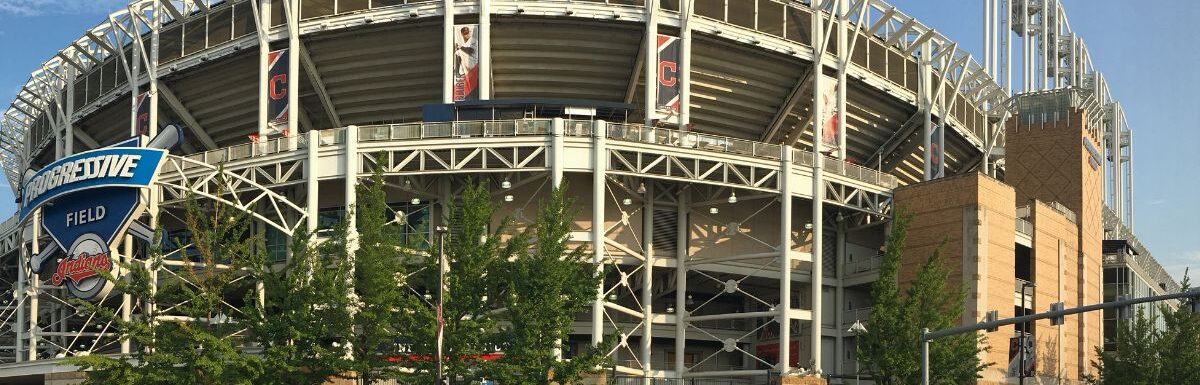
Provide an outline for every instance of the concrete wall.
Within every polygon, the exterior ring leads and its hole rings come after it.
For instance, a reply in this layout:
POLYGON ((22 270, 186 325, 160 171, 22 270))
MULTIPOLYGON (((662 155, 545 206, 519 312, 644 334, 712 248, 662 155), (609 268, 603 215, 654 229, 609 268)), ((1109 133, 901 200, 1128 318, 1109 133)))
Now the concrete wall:
MULTIPOLYGON (((963 323, 970 324, 982 319, 988 310, 998 310, 1001 318, 1013 317, 1015 270, 1014 260, 1015 246, 1015 193, 1012 188, 999 181, 978 173, 970 173, 907 186, 895 190, 895 200, 897 208, 913 215, 899 275, 903 287, 913 280, 920 268, 940 244, 944 262, 954 271, 959 270, 961 274, 952 273, 948 283, 952 287, 964 284, 968 292, 963 323)), ((983 353, 981 359, 996 364, 983 372, 984 382, 1004 382, 1008 359, 1008 341, 1013 329, 1004 329, 986 335, 992 351, 983 353)))
MULTIPOLYGON (((1102 302, 1103 178, 1103 159, 1096 159, 1099 167, 1092 167, 1091 154, 1086 148, 1088 144, 1097 149, 1101 148, 1098 140, 1089 133, 1086 126, 1088 117, 1085 111, 1070 109, 1056 121, 1029 124, 1025 119, 1011 119, 1007 129, 1006 181, 1017 189, 1019 201, 1034 199, 1049 202, 1059 202, 1077 215, 1077 249, 1074 259, 1075 266, 1063 266, 1075 272, 1068 293, 1074 293, 1078 304, 1089 304, 1102 302)), ((1093 312, 1071 320, 1080 334, 1075 339, 1074 360, 1068 360, 1074 368, 1066 368, 1075 376, 1091 372, 1090 362, 1095 359, 1095 347, 1102 345, 1103 337, 1102 316, 1101 312, 1093 312)))

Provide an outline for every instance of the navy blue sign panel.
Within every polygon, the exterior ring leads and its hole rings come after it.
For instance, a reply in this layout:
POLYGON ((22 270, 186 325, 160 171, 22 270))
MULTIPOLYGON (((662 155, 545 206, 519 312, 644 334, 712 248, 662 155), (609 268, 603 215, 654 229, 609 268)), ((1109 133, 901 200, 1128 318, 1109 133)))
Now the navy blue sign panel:
POLYGON ((287 49, 276 50, 268 53, 268 84, 267 88, 268 98, 268 116, 270 121, 274 123, 287 123, 289 111, 288 98, 288 84, 290 80, 288 72, 289 66, 289 61, 287 49))
POLYGON ((166 150, 146 148, 103 148, 73 155, 54 162, 37 172, 24 187, 20 215, 21 220, 44 203, 59 196, 79 191, 107 187, 132 187, 141 188, 151 186, 166 155, 166 150))
POLYGON ((77 238, 85 234, 97 234, 106 245, 113 244, 117 236, 122 233, 132 218, 140 204, 140 190, 133 188, 112 187, 76 192, 61 196, 53 203, 45 206, 42 215, 42 225, 63 251, 68 251, 77 238))

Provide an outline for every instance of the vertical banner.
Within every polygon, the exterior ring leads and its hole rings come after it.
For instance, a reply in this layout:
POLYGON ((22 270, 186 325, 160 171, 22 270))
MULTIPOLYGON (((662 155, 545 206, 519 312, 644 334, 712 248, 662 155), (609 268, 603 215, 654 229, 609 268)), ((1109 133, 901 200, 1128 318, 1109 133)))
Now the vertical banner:
POLYGON ((678 72, 681 48, 680 38, 659 33, 657 37, 658 62, 657 67, 657 89, 656 114, 655 118, 661 122, 679 125, 680 85, 678 79, 678 72))
POLYGON ((143 92, 137 96, 137 110, 135 118, 136 122, 135 126, 138 135, 148 135, 150 131, 150 99, 148 93, 143 92))
POLYGON ((454 36, 454 68, 453 101, 480 100, 479 87, 479 42, 477 36, 478 24, 455 25, 456 32, 454 36))
MULTIPOLYGON (((1008 372, 1009 376, 1016 377, 1021 377, 1021 337, 1010 337, 1008 372)), ((1024 377, 1034 377, 1036 370, 1036 357, 1033 337, 1025 338, 1024 377)))
POLYGON ((288 97, 288 84, 290 80, 288 72, 289 65, 288 50, 282 49, 269 52, 267 57, 268 65, 268 84, 267 88, 268 106, 268 128, 266 132, 268 135, 287 131, 291 128, 287 126, 290 109, 288 97))
POLYGON ((929 137, 930 148, 928 152, 930 159, 928 160, 930 165, 931 175, 930 179, 940 178, 944 176, 944 139, 942 126, 935 123, 929 132, 930 138, 929 137))
POLYGON ((837 93, 838 83, 836 78, 831 77, 824 75, 819 75, 823 77, 822 82, 823 87, 819 94, 821 105, 821 116, 819 121, 822 126, 821 149, 823 154, 832 157, 839 157, 840 153, 840 145, 838 128, 837 93))

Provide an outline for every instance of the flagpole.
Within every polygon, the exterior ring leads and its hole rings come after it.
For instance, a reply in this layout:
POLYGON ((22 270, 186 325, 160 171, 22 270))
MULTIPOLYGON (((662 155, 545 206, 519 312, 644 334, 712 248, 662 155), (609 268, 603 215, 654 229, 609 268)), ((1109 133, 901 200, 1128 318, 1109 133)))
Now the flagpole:
POLYGON ((437 319, 436 350, 437 358, 437 376, 439 384, 447 384, 444 371, 443 341, 444 339, 444 308, 445 282, 445 273, 447 269, 447 262, 445 256, 445 238, 447 231, 446 226, 437 226, 436 229, 439 235, 439 269, 438 292, 437 319))

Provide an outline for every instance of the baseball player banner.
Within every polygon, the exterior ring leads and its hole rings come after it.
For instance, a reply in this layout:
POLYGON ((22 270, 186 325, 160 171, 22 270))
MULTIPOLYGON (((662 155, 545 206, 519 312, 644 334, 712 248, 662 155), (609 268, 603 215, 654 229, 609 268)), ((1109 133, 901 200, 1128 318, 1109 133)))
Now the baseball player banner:
POLYGON ((288 52, 287 48, 269 52, 267 57, 268 73, 267 93, 268 101, 268 133, 281 132, 288 129, 287 124, 290 110, 288 93, 290 77, 288 73, 289 65, 288 52))
POLYGON ((137 108, 135 118, 136 123, 135 124, 137 135, 148 135, 150 131, 150 99, 147 93, 143 92, 138 95, 136 101, 137 108))
POLYGON ((822 90, 820 90, 821 116, 819 121, 822 125, 821 152, 831 157, 840 157, 840 133, 838 129, 837 90, 838 84, 837 79, 821 74, 822 78, 822 90))
POLYGON ((940 178, 944 176, 944 138, 942 125, 933 124, 929 133, 929 138, 930 148, 928 152, 931 176, 930 179, 940 178))
POLYGON ((680 88, 678 75, 681 47, 680 39, 677 37, 660 34, 657 37, 658 62, 657 69, 657 86, 656 117, 659 121, 674 124, 679 124, 679 112, 680 88))
POLYGON ((478 24, 473 24, 455 25, 456 33, 454 37, 454 68, 453 101, 460 101, 479 100, 479 45, 477 37, 478 24))

